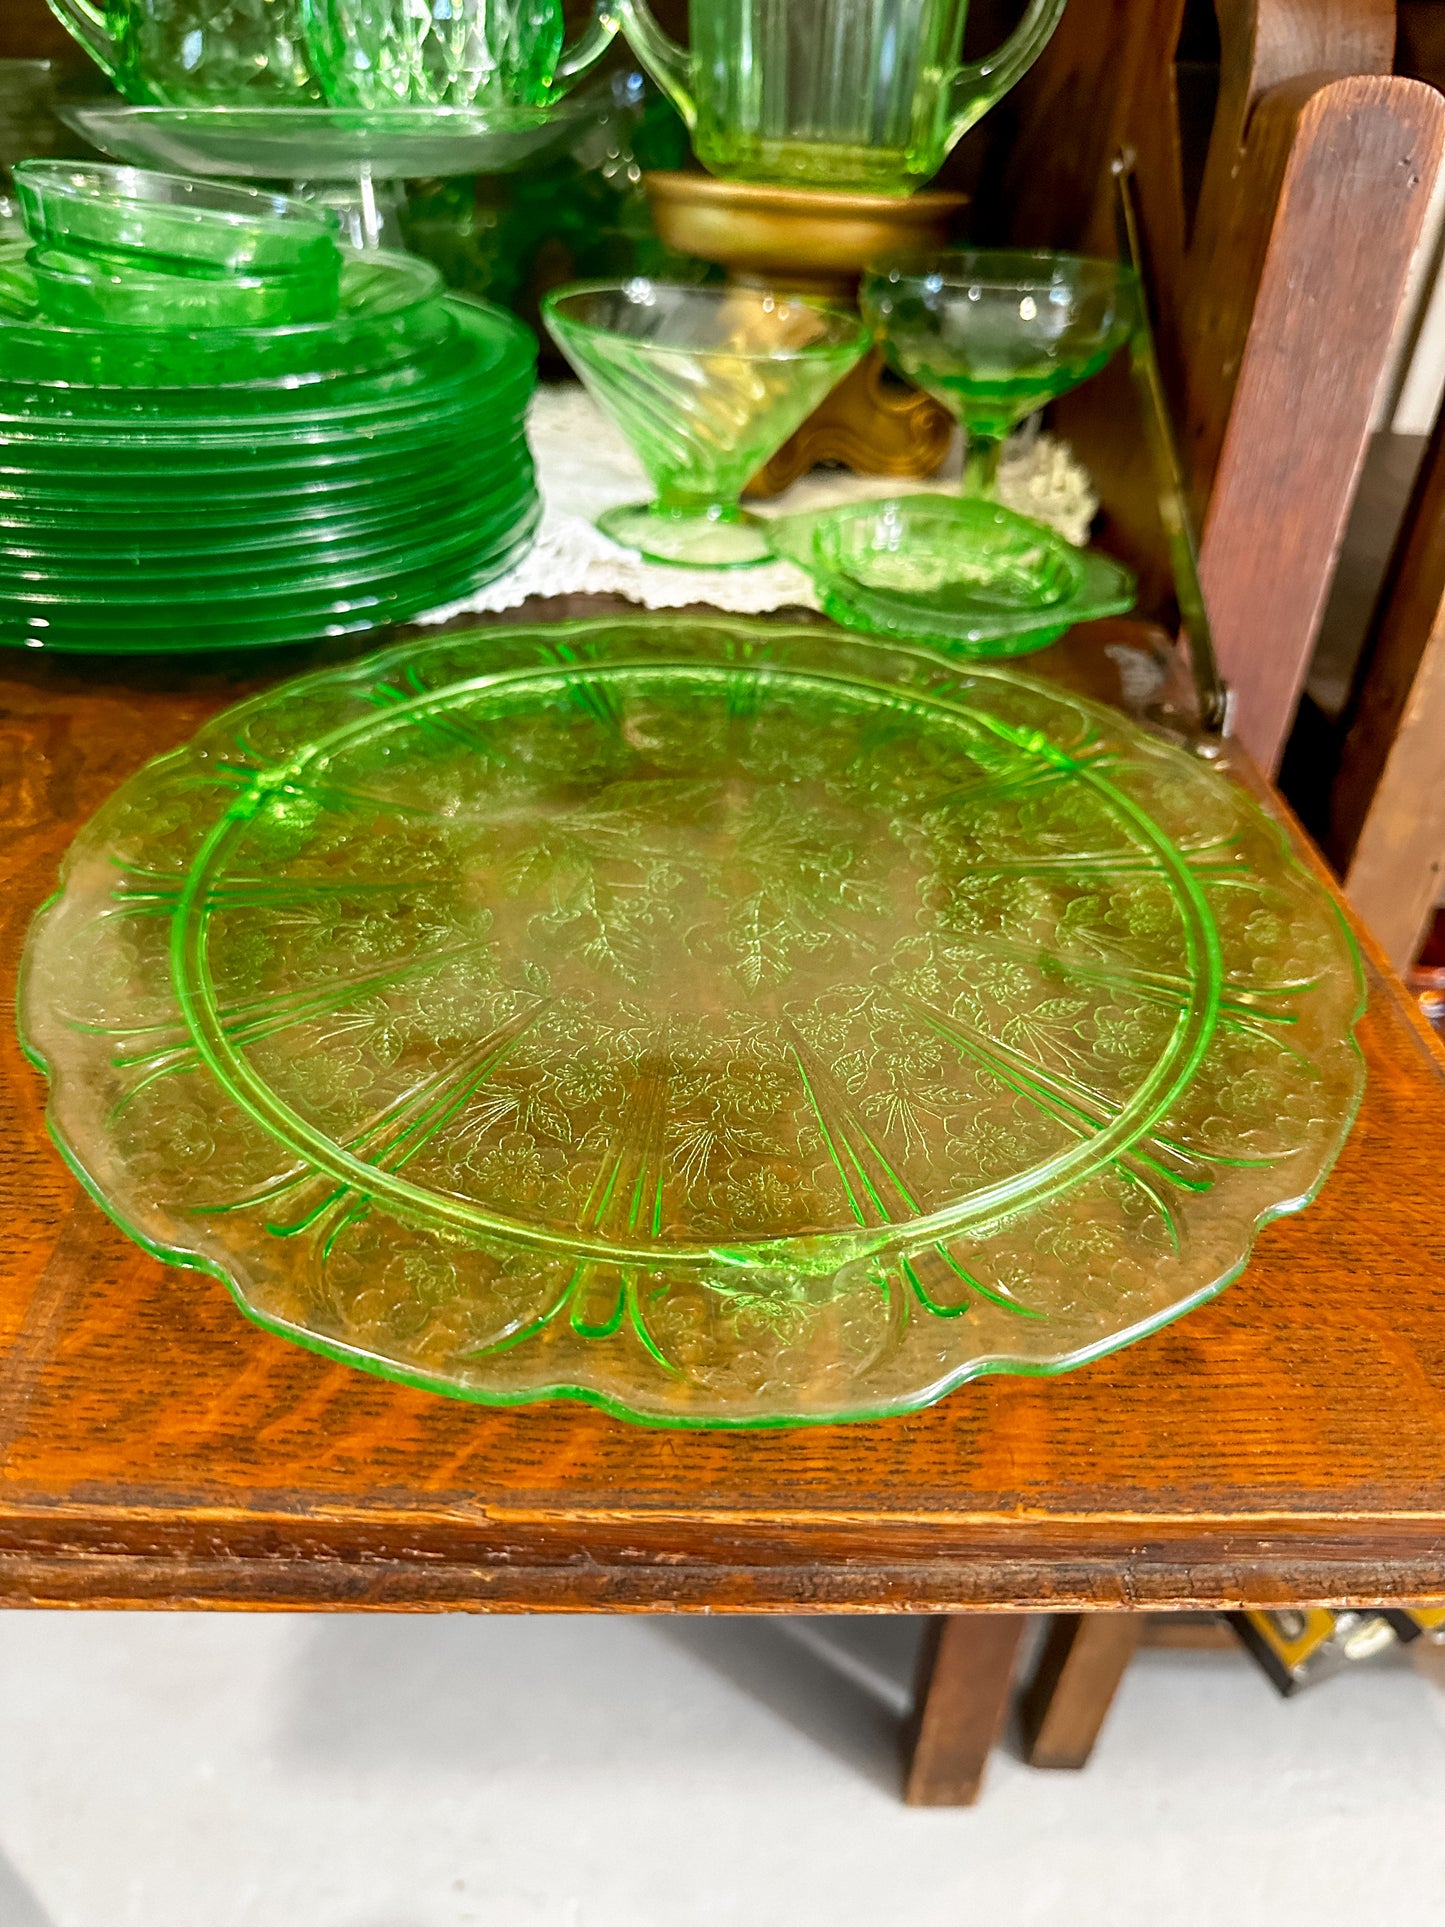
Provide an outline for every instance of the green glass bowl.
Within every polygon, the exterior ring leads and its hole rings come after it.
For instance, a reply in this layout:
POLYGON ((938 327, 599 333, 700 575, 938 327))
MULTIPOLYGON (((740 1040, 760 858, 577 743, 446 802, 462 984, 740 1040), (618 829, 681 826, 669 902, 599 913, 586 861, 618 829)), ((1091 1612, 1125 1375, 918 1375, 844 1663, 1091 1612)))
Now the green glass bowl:
POLYGON ((74 251, 130 255, 154 265, 164 262, 219 272, 246 274, 313 271, 341 257, 337 234, 328 216, 312 205, 281 194, 124 166, 35 160, 19 162, 14 171, 15 192, 26 229, 36 243, 74 251))
POLYGON ((455 333, 455 319, 437 269, 418 258, 398 255, 348 256, 343 264, 335 319, 266 329, 211 329, 179 342, 172 328, 64 327, 41 316, 35 276, 22 250, 0 251, 0 369, 6 382, 88 388, 230 391, 284 381, 297 391, 334 377, 367 375, 443 346, 455 333))
POLYGON ((30 255, 40 307, 44 316, 64 326, 137 328, 174 333, 200 329, 261 329, 329 321, 340 311, 340 254, 315 266, 273 274, 189 274, 126 262, 122 256, 85 255, 40 245, 30 255))
POLYGON ((1096 551, 1076 549, 1046 526, 981 498, 919 493, 773 519, 765 527, 773 553, 796 563, 811 576, 824 611, 843 626, 888 636, 926 640, 958 655, 1002 658, 1039 650, 1077 622, 1125 612, 1134 605, 1137 584, 1128 569, 1096 551))

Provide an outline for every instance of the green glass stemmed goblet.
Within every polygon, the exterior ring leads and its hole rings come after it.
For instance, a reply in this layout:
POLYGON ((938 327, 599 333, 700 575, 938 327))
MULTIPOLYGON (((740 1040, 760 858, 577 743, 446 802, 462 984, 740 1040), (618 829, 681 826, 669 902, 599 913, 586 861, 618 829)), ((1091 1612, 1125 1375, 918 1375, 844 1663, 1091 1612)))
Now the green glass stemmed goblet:
POLYGON ((743 488, 868 349, 869 332, 855 314, 766 288, 680 286, 638 278, 622 283, 587 283, 559 289, 543 301, 545 323, 590 393, 622 429, 656 488, 654 501, 610 509, 597 520, 602 532, 654 562, 692 567, 746 567, 772 559, 759 523, 739 506, 743 488))
POLYGON ((1045 251, 957 249, 884 258, 868 271, 860 292, 860 306, 895 370, 940 401, 960 421, 965 437, 964 494, 992 495, 1003 442, 1021 420, 1100 371, 1133 333, 1139 307, 1133 271, 1124 263, 1045 251))

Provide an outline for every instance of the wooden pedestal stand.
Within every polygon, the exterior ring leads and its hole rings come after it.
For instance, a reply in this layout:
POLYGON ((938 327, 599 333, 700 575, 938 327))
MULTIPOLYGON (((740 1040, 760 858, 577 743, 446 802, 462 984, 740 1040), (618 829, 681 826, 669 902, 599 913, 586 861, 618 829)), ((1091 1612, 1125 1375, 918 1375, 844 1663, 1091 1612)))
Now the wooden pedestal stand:
MULTIPOLYGON (((957 193, 924 192, 908 197, 808 190, 720 180, 700 173, 656 172, 644 177, 659 235, 677 250, 724 267, 732 280, 745 285, 772 285, 852 305, 862 271, 870 261, 890 253, 943 246, 968 197, 957 193)), ((749 485, 749 495, 775 495, 816 463, 835 460, 859 473, 914 477, 932 475, 947 454, 954 426, 945 410, 928 396, 886 383, 883 357, 875 350, 845 379, 749 485)))

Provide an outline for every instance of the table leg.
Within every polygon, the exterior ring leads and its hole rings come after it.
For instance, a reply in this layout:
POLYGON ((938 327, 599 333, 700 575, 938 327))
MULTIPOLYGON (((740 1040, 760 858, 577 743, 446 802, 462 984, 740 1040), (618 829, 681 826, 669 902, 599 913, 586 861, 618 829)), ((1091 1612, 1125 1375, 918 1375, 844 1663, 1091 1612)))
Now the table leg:
POLYGON ((1125 1611, 1054 1616, 1033 1677, 1020 1700, 1020 1719, 1028 1762, 1035 1767, 1078 1769, 1087 1763, 1117 1689, 1142 1635, 1144 1615, 1125 1611))
POLYGON ((928 1627, 920 1659, 914 1713, 905 1738, 904 1798, 909 1805, 968 1806, 977 1800, 988 1757, 1001 1732, 1008 1709, 1015 1658, 1027 1615, 972 1612, 936 1616, 928 1627))

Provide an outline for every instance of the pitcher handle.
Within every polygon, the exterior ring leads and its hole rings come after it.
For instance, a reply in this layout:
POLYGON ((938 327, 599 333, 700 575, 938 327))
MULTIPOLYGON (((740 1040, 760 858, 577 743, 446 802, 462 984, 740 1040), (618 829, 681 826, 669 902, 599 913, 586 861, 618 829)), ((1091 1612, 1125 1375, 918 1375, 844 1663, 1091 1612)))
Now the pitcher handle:
POLYGON ((608 49, 619 28, 620 23, 616 13, 601 0, 597 0, 593 18, 587 29, 570 49, 565 50, 557 66, 550 92, 552 97, 559 98, 590 70, 608 49))
POLYGON ((117 49, 108 31, 101 11, 88 0, 48 0, 50 11, 112 80, 119 79, 119 62, 117 49))
POLYGON ((1019 80, 1047 45, 1064 11, 1066 0, 1032 0, 1014 33, 990 55, 980 61, 963 65, 954 74, 951 89, 952 118, 945 151, 950 151, 960 138, 1019 80))
POLYGON ((689 132, 696 128, 697 106, 688 84, 690 64, 688 54, 659 27, 646 0, 607 0, 614 18, 621 26, 628 44, 648 74, 676 106, 689 132))

